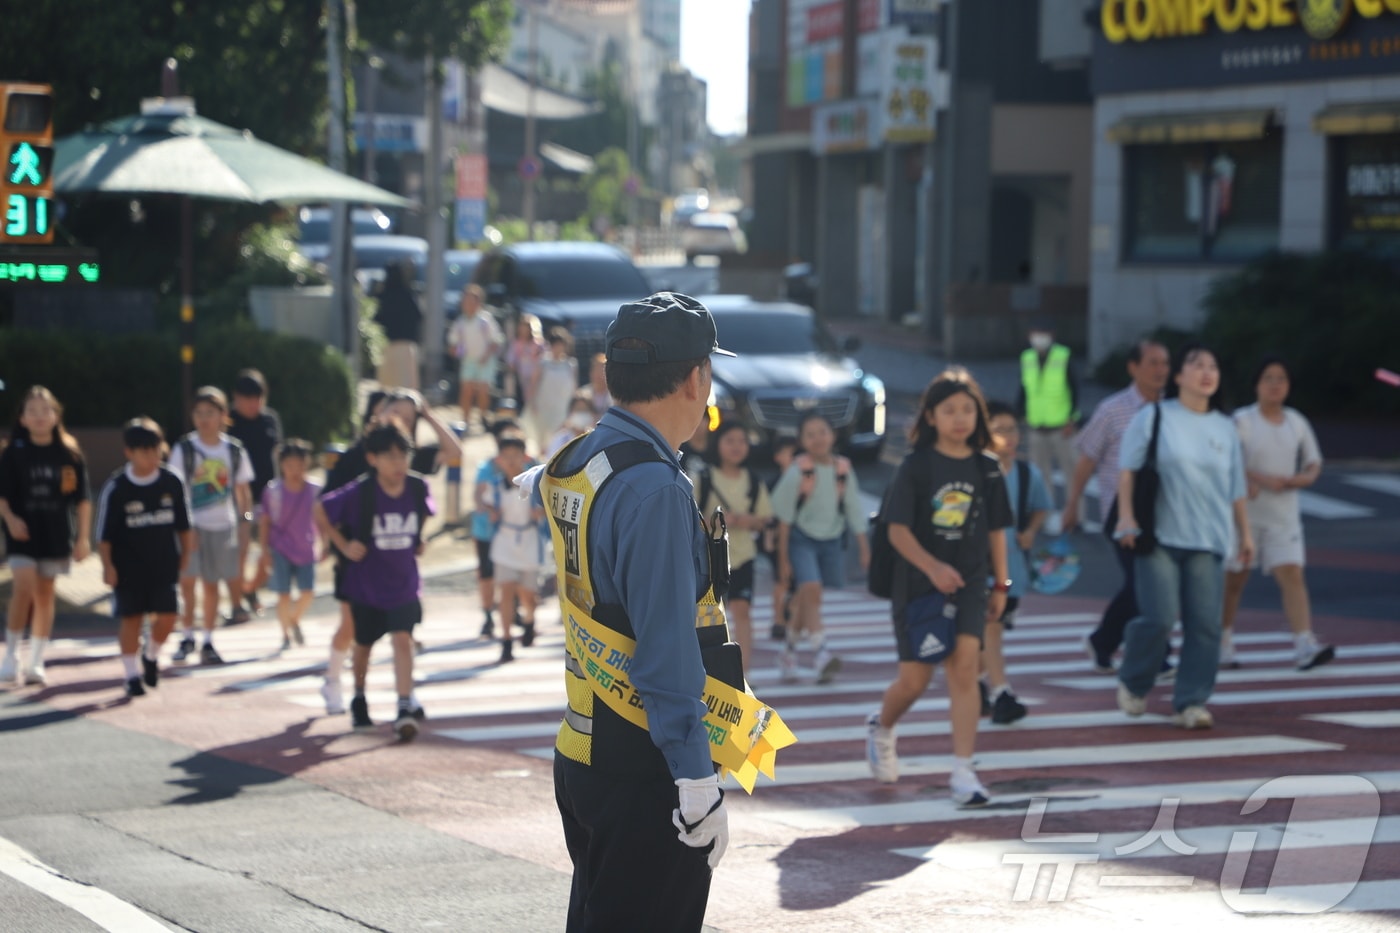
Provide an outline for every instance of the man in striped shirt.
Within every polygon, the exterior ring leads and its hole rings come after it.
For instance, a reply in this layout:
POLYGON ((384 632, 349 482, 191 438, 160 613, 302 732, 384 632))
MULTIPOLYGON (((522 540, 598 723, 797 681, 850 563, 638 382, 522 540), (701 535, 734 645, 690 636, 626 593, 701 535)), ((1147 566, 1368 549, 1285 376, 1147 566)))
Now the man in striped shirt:
POLYGON ((1061 521, 1065 532, 1076 526, 1081 497, 1091 474, 1097 478, 1099 516, 1124 575, 1124 584, 1107 606, 1097 628, 1088 636, 1087 646, 1093 658, 1096 672, 1113 673, 1113 656, 1122 643, 1126 624, 1138 614, 1135 589, 1133 552, 1112 541, 1113 529, 1107 526, 1106 519, 1118 489, 1120 443, 1128 424, 1139 409, 1160 399, 1170 370, 1170 358, 1165 346, 1149 338, 1136 343, 1129 354, 1127 368, 1132 380, 1129 386, 1102 401, 1073 443, 1079 454, 1061 521))

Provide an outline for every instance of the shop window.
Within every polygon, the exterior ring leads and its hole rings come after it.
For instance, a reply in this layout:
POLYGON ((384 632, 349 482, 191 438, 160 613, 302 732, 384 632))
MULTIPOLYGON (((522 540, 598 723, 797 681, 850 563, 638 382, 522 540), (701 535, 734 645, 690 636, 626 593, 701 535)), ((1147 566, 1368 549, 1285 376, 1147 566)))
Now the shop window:
POLYGON ((1137 262, 1244 262, 1278 247, 1281 193, 1281 140, 1277 132, 1258 140, 1181 144, 1125 146, 1125 260, 1137 262))
POLYGON ((1364 250, 1383 256, 1400 259, 1400 134, 1378 134, 1374 135, 1334 137, 1333 148, 1331 199, 1332 241, 1338 247, 1364 250))

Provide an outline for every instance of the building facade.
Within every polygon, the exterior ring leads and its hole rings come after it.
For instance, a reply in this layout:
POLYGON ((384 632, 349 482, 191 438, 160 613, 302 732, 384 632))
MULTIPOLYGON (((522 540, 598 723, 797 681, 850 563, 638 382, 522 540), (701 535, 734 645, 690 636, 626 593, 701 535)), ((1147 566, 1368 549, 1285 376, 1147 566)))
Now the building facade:
POLYGON ((1334 0, 1324 3, 1211 0, 1186 5, 1157 0, 1105 0, 1093 9, 1094 177, 1090 242, 1090 351, 1096 360, 1161 325, 1187 329, 1200 325, 1202 299, 1215 278, 1270 250, 1314 252, 1337 247, 1363 248, 1400 259, 1400 4, 1391 0, 1334 0))

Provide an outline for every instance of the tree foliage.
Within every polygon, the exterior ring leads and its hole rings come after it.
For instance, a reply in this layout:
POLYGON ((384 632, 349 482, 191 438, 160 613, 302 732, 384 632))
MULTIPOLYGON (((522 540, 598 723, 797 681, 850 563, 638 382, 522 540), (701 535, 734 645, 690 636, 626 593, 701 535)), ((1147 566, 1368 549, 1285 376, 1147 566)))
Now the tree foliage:
POLYGON ((356 21, 361 39, 373 46, 398 53, 412 59, 432 58, 439 62, 449 58, 459 59, 471 70, 498 56, 504 47, 513 10, 512 0, 359 0, 356 4, 356 21))
POLYGON ((141 98, 159 95, 161 70, 167 57, 177 60, 181 93, 195 98, 199 113, 220 122, 251 130, 260 138, 302 154, 321 151, 326 107, 325 51, 321 4, 289 0, 242 0, 236 3, 191 0, 27 0, 24 14, 8 16, 0 33, 0 58, 6 80, 30 80, 52 84, 55 92, 55 131, 64 136, 90 124, 137 112, 141 98))

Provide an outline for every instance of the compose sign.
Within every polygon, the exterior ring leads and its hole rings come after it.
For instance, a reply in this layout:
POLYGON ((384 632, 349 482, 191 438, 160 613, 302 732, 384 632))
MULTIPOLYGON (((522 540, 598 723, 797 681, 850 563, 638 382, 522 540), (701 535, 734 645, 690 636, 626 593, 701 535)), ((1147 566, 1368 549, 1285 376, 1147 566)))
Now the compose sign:
POLYGON ((1178 37, 1200 36, 1216 30, 1223 33, 1250 32, 1301 26, 1314 40, 1326 40, 1337 36, 1352 15, 1370 19, 1400 14, 1400 0, 1103 0, 1099 11, 1103 36, 1112 43, 1143 42, 1178 37))

